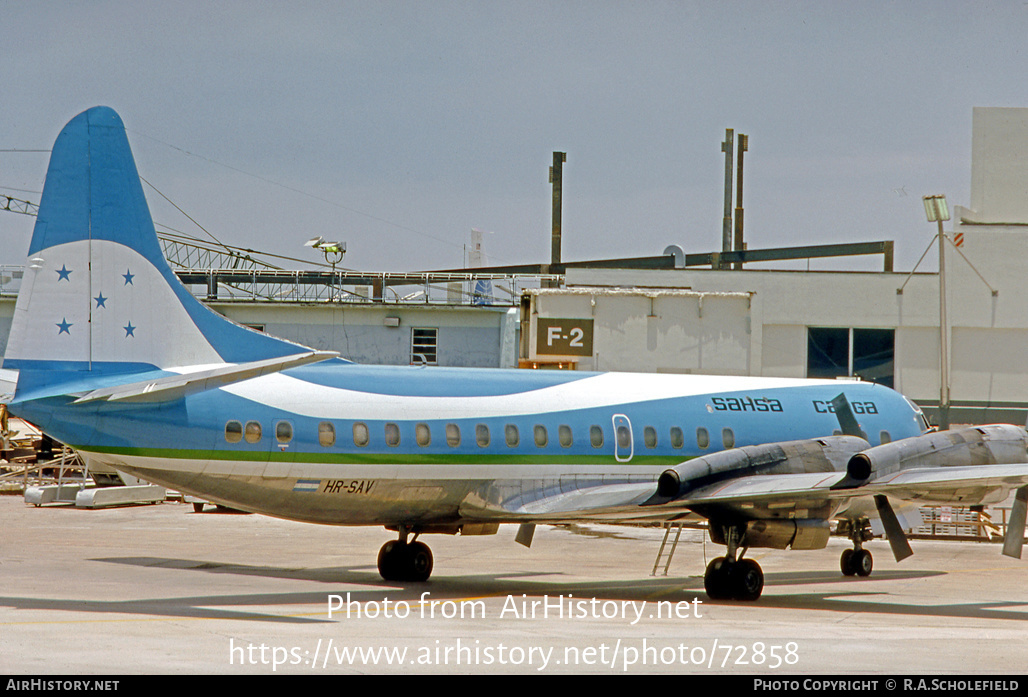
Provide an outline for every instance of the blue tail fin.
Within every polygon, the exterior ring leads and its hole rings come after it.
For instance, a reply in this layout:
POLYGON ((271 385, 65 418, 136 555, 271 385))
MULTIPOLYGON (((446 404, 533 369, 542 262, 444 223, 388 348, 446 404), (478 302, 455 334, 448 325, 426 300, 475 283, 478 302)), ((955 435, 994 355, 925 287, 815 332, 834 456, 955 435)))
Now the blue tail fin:
POLYGON ((180 283, 162 255, 121 118, 110 108, 95 107, 73 118, 62 131, 54 145, 3 366, 24 371, 90 371, 94 373, 119 373, 197 365, 252 362, 295 354, 304 347, 241 327, 206 308, 180 283))

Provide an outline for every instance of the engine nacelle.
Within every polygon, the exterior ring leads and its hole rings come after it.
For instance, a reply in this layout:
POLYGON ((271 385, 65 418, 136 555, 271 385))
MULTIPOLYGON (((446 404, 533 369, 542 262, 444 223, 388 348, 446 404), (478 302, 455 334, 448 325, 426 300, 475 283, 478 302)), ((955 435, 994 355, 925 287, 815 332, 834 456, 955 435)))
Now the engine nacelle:
POLYGON ((849 436, 833 436, 825 438, 802 440, 729 449, 696 458, 679 464, 663 472, 658 479, 658 495, 667 498, 677 498, 696 488, 726 479, 763 474, 804 473, 843 471, 853 455, 870 447, 868 442, 860 438, 849 436))
POLYGON ((956 430, 931 433, 877 446, 855 454, 849 459, 846 468, 849 479, 859 484, 905 469, 1000 464, 1014 464, 1028 461, 1028 431, 1018 425, 997 425, 970 427, 956 430))
MULTIPOLYGON (((740 545, 752 548, 763 548, 803 550, 821 549, 827 546, 830 535, 829 521, 821 519, 791 519, 773 520, 760 519, 747 521, 740 545)), ((709 528, 710 539, 717 544, 726 544, 722 527, 712 524, 709 528)))

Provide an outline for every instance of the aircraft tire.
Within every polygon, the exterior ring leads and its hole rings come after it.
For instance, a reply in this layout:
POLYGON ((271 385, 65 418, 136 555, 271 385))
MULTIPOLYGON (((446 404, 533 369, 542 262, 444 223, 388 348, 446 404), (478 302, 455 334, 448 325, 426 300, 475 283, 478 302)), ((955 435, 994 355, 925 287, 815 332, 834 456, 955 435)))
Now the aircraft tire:
POLYGON ((380 575, 384 580, 391 581, 403 580, 402 573, 403 564, 406 548, 406 544, 400 542, 395 539, 384 544, 380 549, 377 562, 380 575))
POLYGON ((871 554, 868 550, 861 549, 854 552, 853 564, 856 574, 862 577, 870 576, 873 569, 873 559, 871 554))
POLYGON ((731 585, 735 599, 749 602, 757 600, 761 596, 764 583, 764 576, 761 568, 757 562, 751 559, 742 559, 733 566, 730 573, 731 585))
POLYGON ((848 576, 852 576, 856 574, 857 570, 853 562, 856 550, 852 549, 847 549, 842 552, 840 560, 840 565, 843 575, 848 576))
POLYGON ((433 556, 429 547, 425 544, 419 541, 408 544, 405 553, 405 580, 416 582, 423 582, 428 580, 433 568, 433 556))
POLYGON ((705 571, 704 578, 704 589, 710 599, 715 600, 722 600, 731 598, 729 570, 730 565, 726 564, 726 557, 717 557, 709 563, 705 571))

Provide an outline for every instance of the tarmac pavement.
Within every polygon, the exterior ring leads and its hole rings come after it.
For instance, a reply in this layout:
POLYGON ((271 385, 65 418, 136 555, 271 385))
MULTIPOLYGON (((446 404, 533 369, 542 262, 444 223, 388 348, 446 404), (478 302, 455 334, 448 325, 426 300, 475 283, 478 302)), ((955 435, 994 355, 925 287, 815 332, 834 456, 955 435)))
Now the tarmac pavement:
POLYGON ((395 535, 383 529, 317 526, 258 516, 216 512, 194 513, 191 506, 177 503, 89 511, 66 505, 30 507, 18 496, 0 496, 0 673, 21 675, 174 674, 278 674, 505 673, 847 675, 1019 674, 1028 667, 1028 561, 1003 557, 997 544, 913 540, 914 556, 897 565, 884 541, 871 541, 876 567, 870 578, 842 576, 838 557, 849 541, 835 537, 820 551, 752 550, 765 572, 764 596, 752 603, 710 601, 703 591, 702 571, 708 561, 724 552, 697 531, 684 531, 668 577, 650 575, 663 532, 659 529, 605 526, 539 527, 531 550, 514 543, 515 526, 503 526, 496 536, 424 536, 435 556, 435 572, 426 584, 399 584, 382 581, 375 566, 379 547, 395 535))

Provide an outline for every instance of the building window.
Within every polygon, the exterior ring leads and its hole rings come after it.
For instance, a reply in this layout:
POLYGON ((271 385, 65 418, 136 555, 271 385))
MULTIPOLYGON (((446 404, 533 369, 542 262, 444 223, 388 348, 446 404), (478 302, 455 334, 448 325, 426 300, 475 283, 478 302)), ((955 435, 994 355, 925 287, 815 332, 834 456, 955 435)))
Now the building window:
POLYGON ((856 377, 890 387, 894 387, 895 330, 891 329, 839 328, 808 327, 807 377, 815 378, 856 377))
POLYGON ((438 332, 438 328, 412 328, 411 355, 411 365, 437 365, 438 332))

